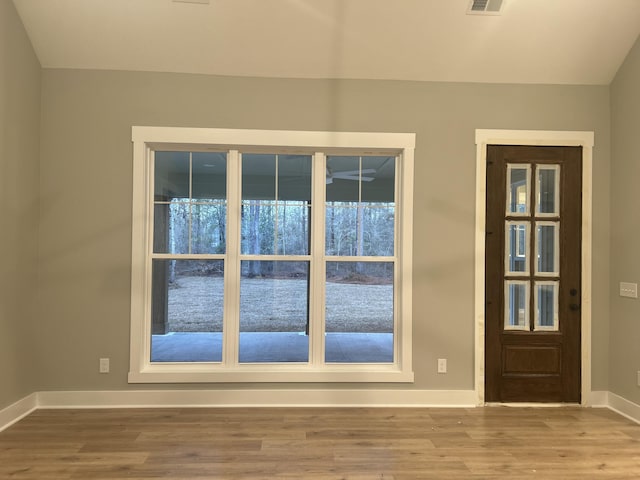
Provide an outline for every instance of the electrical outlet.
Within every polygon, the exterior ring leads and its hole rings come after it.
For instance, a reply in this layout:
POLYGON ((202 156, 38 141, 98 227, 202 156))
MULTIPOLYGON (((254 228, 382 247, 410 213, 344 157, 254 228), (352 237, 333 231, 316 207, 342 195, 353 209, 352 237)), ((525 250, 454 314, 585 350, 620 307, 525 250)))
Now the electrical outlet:
POLYGON ((437 370, 439 374, 442 374, 447 373, 447 359, 438 359, 437 370))
POLYGON ((102 373, 109 373, 110 369, 110 359, 108 358, 100 358, 99 363, 99 372, 102 373))

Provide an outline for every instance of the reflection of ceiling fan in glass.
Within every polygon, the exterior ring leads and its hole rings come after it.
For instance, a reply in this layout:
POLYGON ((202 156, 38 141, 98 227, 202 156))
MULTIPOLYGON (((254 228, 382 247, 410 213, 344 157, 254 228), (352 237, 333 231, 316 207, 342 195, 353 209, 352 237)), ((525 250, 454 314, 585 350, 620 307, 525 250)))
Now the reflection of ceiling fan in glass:
POLYGON ((366 182, 370 182, 374 180, 374 177, 361 176, 359 175, 372 174, 376 173, 375 169, 368 169, 345 171, 333 172, 331 168, 327 166, 326 173, 326 184, 332 184, 334 179, 362 181, 366 182))

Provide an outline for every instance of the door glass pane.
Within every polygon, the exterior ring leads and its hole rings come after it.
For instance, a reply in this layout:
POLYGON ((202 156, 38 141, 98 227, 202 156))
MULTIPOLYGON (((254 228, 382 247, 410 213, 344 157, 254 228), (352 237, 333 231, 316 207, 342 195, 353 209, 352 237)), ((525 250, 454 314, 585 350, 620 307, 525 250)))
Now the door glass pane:
POLYGON ((308 312, 309 262, 279 261, 241 261, 239 362, 244 363, 281 362, 307 362, 309 357, 308 338, 308 312))
POLYGON ((505 281, 505 330, 529 330, 529 282, 525 281, 505 281))
POLYGON ((507 215, 528 215, 530 211, 529 205, 531 169, 529 165, 507 164, 507 202, 506 211, 507 215))
POLYGON ((560 165, 548 165, 550 166, 539 165, 537 168, 537 191, 536 212, 537 214, 554 216, 559 214, 559 189, 560 165))
POLYGON ((559 237, 559 224, 556 222, 537 222, 535 239, 536 245, 536 274, 545 275, 552 275, 557 276, 559 273, 559 257, 558 253, 559 237))
POLYGON ((529 253, 530 233, 529 235, 530 222, 519 222, 507 221, 505 229, 506 237, 506 246, 505 251, 506 257, 505 275, 522 274, 528 274, 529 270, 529 253))
POLYGON ((394 355, 393 349, 394 341, 394 305, 393 262, 326 262, 325 359, 326 363, 392 363, 394 355))
POLYGON ((551 282, 541 281, 535 283, 535 330, 558 330, 558 288, 559 282, 555 281, 551 282))
POLYGON ((189 260, 152 260, 152 309, 151 362, 220 362, 222 358, 222 338, 224 291, 224 262, 220 260, 211 261, 189 260))

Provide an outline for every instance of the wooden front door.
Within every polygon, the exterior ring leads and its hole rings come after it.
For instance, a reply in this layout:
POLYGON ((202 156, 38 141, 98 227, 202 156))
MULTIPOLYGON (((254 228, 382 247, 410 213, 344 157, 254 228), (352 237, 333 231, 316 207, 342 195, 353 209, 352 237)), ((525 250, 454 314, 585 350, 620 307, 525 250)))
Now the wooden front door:
POLYGON ((486 402, 581 402, 581 259, 582 147, 488 145, 487 151, 485 286, 485 396, 486 402))

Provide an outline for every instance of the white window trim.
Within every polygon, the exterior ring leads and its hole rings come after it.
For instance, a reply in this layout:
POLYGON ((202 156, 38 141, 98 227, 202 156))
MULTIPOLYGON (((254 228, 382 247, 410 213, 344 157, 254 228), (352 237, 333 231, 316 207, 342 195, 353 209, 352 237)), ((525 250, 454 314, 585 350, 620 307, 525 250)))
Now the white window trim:
MULTIPOLYGON (((131 294, 130 369, 127 381, 131 383, 275 382, 413 382, 412 357, 412 290, 411 281, 413 222, 413 174, 415 133, 373 133, 249 130, 135 126, 132 128, 133 158, 132 251, 131 294), (272 363, 266 364, 150 363, 150 262, 148 254, 152 245, 152 236, 149 218, 151 180, 148 160, 154 150, 216 150, 221 147, 231 150, 230 163, 234 163, 232 157, 238 155, 238 149, 248 150, 262 147, 305 151, 316 156, 324 153, 359 151, 389 152, 398 155, 399 161, 397 181, 398 193, 396 242, 397 260, 400 272, 396 275, 395 316, 397 323, 394 338, 394 362, 389 364, 321 364, 319 343, 323 340, 316 334, 310 347, 310 362, 298 364, 272 363)), ((314 162, 315 174, 324 176, 321 162, 314 162)), ((317 296, 323 294, 315 289, 311 301, 319 301, 317 296)), ((331 257, 316 256, 312 261, 321 262, 331 257)))

